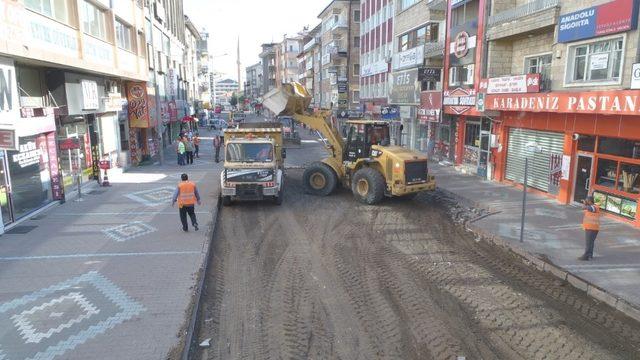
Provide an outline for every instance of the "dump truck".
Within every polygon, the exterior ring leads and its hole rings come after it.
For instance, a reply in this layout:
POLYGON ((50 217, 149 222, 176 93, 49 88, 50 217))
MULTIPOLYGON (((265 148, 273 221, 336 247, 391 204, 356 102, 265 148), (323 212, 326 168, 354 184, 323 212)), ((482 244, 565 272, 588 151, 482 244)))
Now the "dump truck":
POLYGON ((221 195, 223 205, 227 206, 238 200, 263 200, 270 199, 279 205, 283 202, 284 167, 283 163, 286 156, 286 151, 283 147, 282 138, 282 126, 278 123, 241 123, 235 128, 229 128, 224 131, 224 168, 221 174, 221 195))
POLYGON ((331 194, 339 184, 351 190, 354 196, 361 202, 367 204, 377 204, 386 196, 412 197, 421 191, 433 191, 436 187, 435 179, 428 171, 427 157, 421 153, 398 146, 390 146, 389 123, 385 121, 367 120, 359 120, 347 121, 348 133, 346 140, 330 123, 331 111, 325 110, 312 113, 308 109, 312 98, 300 83, 292 82, 270 91, 263 98, 263 105, 278 116, 292 116, 297 122, 305 124, 321 133, 326 140, 329 156, 321 161, 312 163, 303 172, 303 185, 306 193, 323 196, 331 194))

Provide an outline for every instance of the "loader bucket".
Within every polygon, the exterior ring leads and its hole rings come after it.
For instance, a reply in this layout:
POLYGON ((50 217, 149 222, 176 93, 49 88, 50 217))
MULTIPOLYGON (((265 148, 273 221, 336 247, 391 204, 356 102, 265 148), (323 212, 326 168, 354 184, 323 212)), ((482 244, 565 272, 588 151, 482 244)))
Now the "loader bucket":
POLYGON ((282 84, 282 87, 273 89, 263 96, 263 105, 271 111, 277 116, 290 116, 296 114, 304 114, 306 111, 311 101, 311 97, 306 89, 300 84, 296 82, 282 84))

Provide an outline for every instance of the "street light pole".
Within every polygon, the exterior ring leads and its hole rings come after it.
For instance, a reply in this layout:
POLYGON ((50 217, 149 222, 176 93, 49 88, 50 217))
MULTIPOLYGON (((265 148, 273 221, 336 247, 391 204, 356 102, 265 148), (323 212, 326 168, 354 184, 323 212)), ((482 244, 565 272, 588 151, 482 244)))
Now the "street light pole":
POLYGON ((521 219, 520 242, 524 242, 524 228, 525 224, 526 202, 527 193, 528 171, 528 157, 525 157, 524 180, 523 189, 522 212, 521 219))

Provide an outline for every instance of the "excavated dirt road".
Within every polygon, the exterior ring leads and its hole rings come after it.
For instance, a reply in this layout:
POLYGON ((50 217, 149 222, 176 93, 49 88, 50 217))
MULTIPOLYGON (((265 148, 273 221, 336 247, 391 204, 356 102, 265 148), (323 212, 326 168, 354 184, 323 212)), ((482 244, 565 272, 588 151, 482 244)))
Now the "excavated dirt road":
POLYGON ((199 350, 198 359, 455 359, 463 356, 468 359, 640 359, 640 327, 569 286, 524 264, 512 255, 475 239, 452 221, 449 212, 451 204, 437 193, 422 195, 413 200, 387 200, 377 207, 356 203, 349 192, 342 190, 329 197, 321 198, 303 194, 300 169, 288 172, 286 196, 282 207, 266 203, 241 203, 222 209, 214 240, 213 259, 207 275, 204 303, 199 319, 198 339, 212 338, 210 348, 199 350))

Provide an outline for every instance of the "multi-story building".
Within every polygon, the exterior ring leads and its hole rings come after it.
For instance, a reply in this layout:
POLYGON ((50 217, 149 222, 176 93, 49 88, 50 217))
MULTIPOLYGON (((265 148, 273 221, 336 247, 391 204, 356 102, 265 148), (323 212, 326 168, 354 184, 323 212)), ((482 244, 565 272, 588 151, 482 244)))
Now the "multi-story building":
POLYGON ((209 33, 203 29, 200 33, 200 38, 197 42, 198 70, 198 88, 199 100, 204 108, 211 107, 212 98, 210 78, 211 77, 210 72, 211 72, 210 65, 210 58, 208 46, 209 33))
POLYGON ((361 22, 359 40, 359 44, 353 43, 360 49, 360 98, 365 115, 371 118, 380 118, 382 109, 386 109, 384 114, 388 113, 387 101, 388 87, 388 78, 393 50, 393 25, 394 7, 391 1, 383 0, 378 7, 378 1, 372 0, 360 0, 360 6, 361 22))
POLYGON ((265 94, 272 89, 276 87, 276 46, 279 44, 273 43, 261 44, 262 50, 259 56, 261 60, 262 66, 263 80, 262 84, 263 88, 262 90, 263 94, 265 94))
POLYGON ((233 94, 238 95, 239 85, 237 81, 232 79, 224 79, 220 80, 216 79, 212 75, 212 89, 214 96, 214 105, 228 105, 231 98, 233 94))
POLYGON ((303 35, 299 35, 295 37, 284 37, 283 41, 275 47, 276 67, 276 86, 279 86, 284 83, 298 81, 298 63, 297 58, 302 47, 303 35))
POLYGON ((203 108, 199 98, 198 88, 199 76, 198 72, 199 68, 199 64, 201 57, 199 53, 198 44, 202 39, 199 32, 196 27, 189 18, 185 15, 185 44, 186 44, 184 65, 185 71, 185 84, 187 91, 187 100, 189 107, 189 114, 194 114, 198 109, 203 108))
POLYGON ((360 2, 356 0, 334 0, 317 16, 321 21, 320 37, 321 41, 320 62, 322 77, 320 81, 321 93, 321 107, 334 110, 340 124, 349 117, 349 112, 358 111, 360 107, 360 64, 359 60, 360 52, 359 48, 353 45, 355 40, 359 45, 360 27, 360 2))
POLYGON ((185 20, 182 0, 151 0, 144 3, 146 20, 145 26, 148 56, 149 78, 147 85, 147 91, 152 102, 150 108, 153 125, 149 129, 131 127, 133 134, 130 139, 142 147, 150 147, 149 151, 131 160, 134 164, 159 153, 158 139, 162 139, 161 148, 165 147, 176 138, 186 124, 181 121, 184 116, 188 115, 191 109, 187 99, 185 62, 185 20))
POLYGON ((526 2, 495 0, 449 1, 444 107, 445 115, 455 126, 454 162, 468 171, 488 178, 510 183, 523 183, 526 160, 529 164, 528 185, 564 204, 578 203, 589 194, 593 195, 606 213, 640 226, 636 205, 640 199, 640 106, 640 87, 637 20, 638 0, 591 1, 537 0, 526 2))
POLYGON ((367 21, 367 27, 372 29, 371 35, 367 37, 368 60, 378 61, 371 68, 378 67, 377 71, 383 71, 384 67, 380 60, 390 60, 392 72, 385 81, 384 73, 368 78, 372 84, 367 86, 369 93, 374 100, 382 96, 388 96, 388 104, 394 107, 386 107, 384 112, 387 118, 394 118, 392 130, 394 141, 412 149, 427 152, 429 145, 435 146, 436 134, 439 130, 442 89, 441 75, 444 57, 445 11, 444 2, 421 0, 404 0, 391 3, 376 5, 376 1, 371 1, 371 15, 367 21), (391 21, 390 14, 394 10, 396 14, 391 21), (393 33, 393 42, 388 41, 391 39, 389 31, 393 33), (391 52, 393 55, 385 59, 391 52))
POLYGON ((152 127, 145 84, 149 76, 146 58, 144 16, 141 1, 122 0, 110 6, 109 2, 99 1, 54 2, 56 6, 48 6, 51 2, 1 0, 0 5, 0 103, 0 191, 3 199, 0 203, 0 230, 52 201, 64 199, 65 190, 69 191, 80 183, 100 177, 99 160, 111 160, 113 167, 125 167, 136 153, 150 150, 132 145, 129 126, 152 127))
POLYGON ((248 98, 253 104, 263 95, 262 90, 262 76, 263 78, 262 69, 262 63, 257 63, 246 68, 246 76, 244 93, 246 98, 248 98))
POLYGON ((298 56, 299 62, 299 82, 305 86, 309 93, 313 96, 312 107, 317 108, 320 106, 320 76, 321 72, 320 59, 320 51, 321 43, 319 35, 321 30, 321 24, 319 24, 308 32, 306 37, 303 40, 302 50, 298 56))

